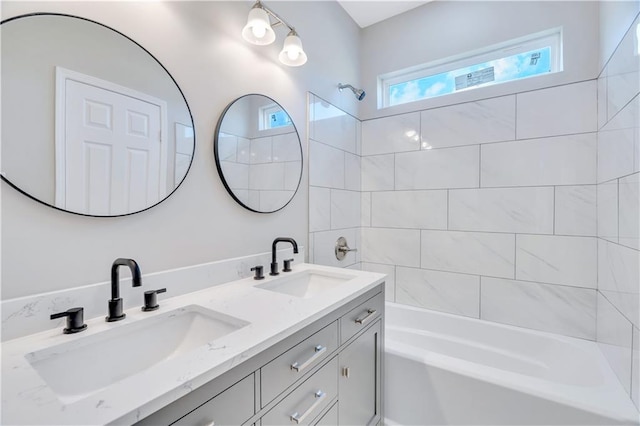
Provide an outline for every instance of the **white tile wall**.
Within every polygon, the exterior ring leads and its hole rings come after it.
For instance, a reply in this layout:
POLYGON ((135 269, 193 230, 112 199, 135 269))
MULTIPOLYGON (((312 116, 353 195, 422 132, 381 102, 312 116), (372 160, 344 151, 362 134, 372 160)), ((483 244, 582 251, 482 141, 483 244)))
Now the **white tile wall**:
POLYGON ((377 264, 373 263, 362 262, 361 266, 361 270, 365 271, 381 273, 387 274, 385 281, 385 299, 388 301, 395 301, 396 285, 395 280, 396 270, 396 266, 392 265, 377 264))
POLYGON ((598 288, 601 290, 615 291, 638 296, 640 293, 640 253, 636 250, 614 243, 599 239, 598 242, 598 288))
POLYGON ((618 242, 618 180, 608 181, 597 185, 597 236, 614 242, 618 242))
POLYGON ((400 190, 455 188, 471 188, 479 186, 479 145, 466 147, 424 150, 418 152, 400 153, 395 155, 395 189, 400 190))
POLYGON ((633 340, 632 367, 632 373, 631 396, 636 408, 640 409, 640 331, 637 326, 633 328, 633 340))
POLYGON ((483 275, 496 277, 515 278, 515 236, 511 234, 423 230, 421 237, 421 267, 427 269, 483 275))
POLYGON ((348 153, 345 153, 345 189, 356 191, 361 191, 361 174, 360 157, 356 155, 348 153))
POLYGON ((361 192, 361 226, 366 227, 371 227, 371 206, 372 192, 361 192))
POLYGON ((634 169, 634 128, 616 129, 609 129, 606 127, 598 133, 598 154, 597 177, 598 182, 603 182, 626 175, 633 173, 634 169))
POLYGON ((597 305, 598 316, 597 331, 597 335, 598 345, 616 374, 627 393, 630 393, 631 389, 632 349, 632 325, 602 294, 598 294, 597 305))
POLYGON ((397 266, 396 297, 397 302, 439 311, 479 318, 480 284, 480 276, 468 275, 397 266))
POLYGON ((428 110, 421 113, 422 142, 434 148, 450 147, 511 140, 515 139, 515 95, 513 95, 428 110))
POLYGON ((597 130, 597 83, 595 80, 517 94, 517 139, 537 138, 546 136, 593 132, 597 130))
POLYGON ((331 190, 328 188, 310 186, 309 191, 309 231, 312 232, 327 230, 331 230, 331 197, 330 199, 331 190))
POLYGON ((345 177, 345 170, 344 151, 337 149, 316 141, 310 139, 309 144, 309 184, 312 186, 319 186, 331 188, 344 189, 345 177))
POLYGON ((554 187, 524 187, 522 188, 472 189, 449 190, 449 230, 459 230, 524 233, 552 234, 554 222, 554 187))
POLYGON ((361 199, 360 192, 332 189, 331 192, 331 229, 356 228, 360 226, 360 205, 361 199))
POLYGON ((283 190, 285 181, 285 163, 267 163, 263 164, 252 164, 249 168, 249 188, 256 190, 283 190))
POLYGON ((324 265, 339 267, 346 267, 358 263, 357 252, 349 252, 342 261, 337 261, 335 254, 335 244, 339 237, 345 237, 350 248, 360 248, 356 243, 359 231, 356 227, 350 229, 334 230, 318 232, 313 233, 314 255, 314 263, 324 265))
POLYGON ((640 172, 635 174, 619 179, 619 244, 640 250, 640 172))
POLYGON ((447 190, 427 190, 425 191, 388 191, 371 193, 371 226, 377 227, 396 228, 431 229, 447 229, 447 190))
POLYGON ((482 145, 481 183, 483 187, 514 186, 567 185, 588 184, 596 184, 595 169, 596 165, 597 143, 596 133, 579 134, 511 142, 482 145))
POLYGON ((309 126, 311 139, 321 142, 347 152, 356 154, 356 133, 357 119, 327 102, 313 96, 314 99, 310 105, 313 110, 312 119, 309 126))
POLYGON ((293 161, 284 163, 284 189, 287 190, 294 191, 297 189, 300 182, 302 169, 302 161, 293 161))
POLYGON ((588 289, 493 278, 481 277, 481 318, 487 320, 546 331, 554 332, 576 337, 594 340, 596 333, 596 290, 588 289))
POLYGON ((227 185, 233 189, 249 189, 249 166, 245 164, 242 164, 234 162, 222 161, 221 165, 225 179, 227 185))
POLYGON ((597 230, 597 187, 594 185, 582 185, 578 186, 559 186, 555 188, 555 234, 562 235, 591 236, 596 236, 597 230))
POLYGON ((392 265, 420 267, 420 230, 414 230, 394 229, 376 228, 362 228, 362 262, 377 263, 392 265))
POLYGON ((420 150, 420 113, 411 113, 362 122, 362 155, 366 156, 399 152, 420 150))
POLYGON ((218 157, 220 161, 225 161, 236 162, 237 141, 237 137, 235 135, 220 133, 218 136, 217 148, 218 150, 218 157))
POLYGON ((287 134, 277 135, 272 137, 272 153, 274 162, 295 161, 301 161, 301 156, 300 143, 296 133, 285 133, 287 134))
POLYGON ((623 315, 636 327, 640 327, 640 296, 636 293, 628 293, 603 289, 599 289, 599 292, 623 315))
POLYGON ((250 143, 250 163, 253 164, 269 163, 273 161, 272 158, 272 138, 270 137, 253 138, 250 143))
POLYGON ((364 157, 362 157, 361 162, 362 176, 361 185, 362 191, 377 191, 394 190, 394 154, 389 154, 387 155, 379 155, 364 157))
POLYGON ((597 81, 597 85, 598 99, 597 103, 598 117, 598 129, 600 129, 606 124, 608 120, 607 103, 607 67, 602 72, 600 76, 597 81))
POLYGON ((597 288, 597 239, 590 237, 575 237, 532 235, 516 235, 516 279, 581 287, 597 288))

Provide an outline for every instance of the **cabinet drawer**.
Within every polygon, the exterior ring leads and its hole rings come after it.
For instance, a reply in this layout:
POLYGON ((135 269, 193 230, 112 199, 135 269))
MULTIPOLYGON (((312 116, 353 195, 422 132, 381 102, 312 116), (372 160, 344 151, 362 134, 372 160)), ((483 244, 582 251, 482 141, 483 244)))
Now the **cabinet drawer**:
POLYGON ((245 378, 177 421, 172 425, 207 425, 215 423, 216 426, 221 425, 240 425, 250 418, 254 413, 254 375, 252 374, 245 378))
POLYGON ((380 293, 361 304, 347 313, 340 319, 341 335, 341 343, 345 342, 358 332, 363 329, 381 315, 384 309, 384 293, 380 293))
POLYGON ((336 321, 329 325, 285 352, 261 368, 261 408, 265 406, 288 387, 337 349, 338 345, 338 326, 336 321))
POLYGON ((338 379, 338 359, 334 358, 295 389, 262 418, 262 426, 277 425, 304 424, 309 424, 337 397, 338 379), (294 416, 298 421, 294 421, 294 416))
POLYGON ((338 425, 338 401, 329 409, 329 411, 322 416, 315 424, 314 426, 334 426, 338 425))

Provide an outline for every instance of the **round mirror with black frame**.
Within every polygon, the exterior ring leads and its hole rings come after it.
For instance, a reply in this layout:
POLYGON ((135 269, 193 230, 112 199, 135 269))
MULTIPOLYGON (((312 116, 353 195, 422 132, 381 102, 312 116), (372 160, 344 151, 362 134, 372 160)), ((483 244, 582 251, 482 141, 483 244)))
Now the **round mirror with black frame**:
POLYGON ((234 200, 247 209, 259 213, 271 213, 282 209, 293 199, 299 187, 302 175, 302 147, 296 127, 285 109, 270 97, 258 94, 247 94, 233 101, 225 108, 215 130, 214 153, 217 168, 225 187, 234 200))
POLYGON ((34 200, 54 208, 79 215, 113 217, 138 213, 159 204, 173 193, 186 177, 195 152, 195 139, 192 115, 183 93, 165 67, 143 47, 127 36, 107 26, 85 18, 58 13, 34 13, 3 20, 0 25, 2 128, 2 179, 11 186, 34 200))

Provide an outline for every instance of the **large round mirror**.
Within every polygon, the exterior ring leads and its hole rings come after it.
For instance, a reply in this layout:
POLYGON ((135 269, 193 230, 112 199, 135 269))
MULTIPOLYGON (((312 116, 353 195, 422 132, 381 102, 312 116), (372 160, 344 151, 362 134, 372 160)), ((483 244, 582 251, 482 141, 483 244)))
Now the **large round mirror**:
POLYGON ((224 111, 218 123, 215 134, 214 151, 217 168, 224 184, 230 195, 244 207, 254 212, 267 213, 278 211, 287 205, 295 195, 299 186, 302 174, 302 149, 298 133, 288 113, 274 100, 264 95, 250 94, 236 99, 224 111))
POLYGON ((55 208, 77 214, 95 216, 119 216, 139 212, 159 203, 173 193, 186 176, 194 154, 195 142, 192 117, 183 94, 170 74, 151 54, 131 39, 104 25, 82 18, 59 14, 40 13, 20 16, 3 21, 0 26, 2 127, 1 132, 2 151, 1 156, 2 178, 12 186, 35 200, 55 208))

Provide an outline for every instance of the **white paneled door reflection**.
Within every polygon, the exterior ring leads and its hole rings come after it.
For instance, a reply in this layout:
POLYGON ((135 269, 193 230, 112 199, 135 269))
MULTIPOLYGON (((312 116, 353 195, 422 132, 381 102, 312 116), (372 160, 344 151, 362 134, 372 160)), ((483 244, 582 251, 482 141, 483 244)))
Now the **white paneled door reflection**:
POLYGON ((166 157, 162 152, 161 130, 162 122, 162 112, 160 106, 137 98, 67 78, 65 82, 64 115, 64 155, 57 157, 56 168, 59 181, 56 187, 56 205, 67 210, 92 215, 117 215, 140 210, 156 203, 165 196, 166 188, 161 171, 166 169, 166 157))

